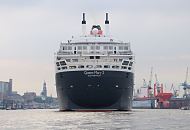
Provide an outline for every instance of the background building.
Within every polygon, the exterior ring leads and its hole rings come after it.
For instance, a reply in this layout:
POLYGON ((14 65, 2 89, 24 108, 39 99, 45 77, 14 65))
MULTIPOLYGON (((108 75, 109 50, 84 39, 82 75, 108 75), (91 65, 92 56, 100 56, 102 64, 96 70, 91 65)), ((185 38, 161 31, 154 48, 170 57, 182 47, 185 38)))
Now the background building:
POLYGON ((47 98, 47 91, 46 82, 44 81, 43 85, 43 89, 41 93, 41 97, 45 99, 47 98))
POLYGON ((9 82, 1 81, 0 82, 0 95, 4 95, 5 96, 13 94, 12 93, 12 79, 9 79, 9 82))
POLYGON ((34 92, 27 92, 25 93, 24 93, 23 97, 26 103, 27 102, 32 102, 36 97, 36 93, 34 92))

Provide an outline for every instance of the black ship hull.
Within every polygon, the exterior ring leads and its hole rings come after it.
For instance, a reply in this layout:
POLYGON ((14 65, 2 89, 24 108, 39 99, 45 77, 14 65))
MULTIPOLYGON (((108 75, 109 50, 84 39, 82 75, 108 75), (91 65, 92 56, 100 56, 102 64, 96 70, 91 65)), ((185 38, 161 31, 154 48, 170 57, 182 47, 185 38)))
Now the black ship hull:
POLYGON ((57 93, 60 105, 60 109, 61 111, 66 110, 130 110, 132 107, 133 87, 134 81, 134 77, 133 73, 128 72, 114 71, 91 70, 90 70, 86 71, 76 71, 60 72, 56 74, 56 85, 57 93))

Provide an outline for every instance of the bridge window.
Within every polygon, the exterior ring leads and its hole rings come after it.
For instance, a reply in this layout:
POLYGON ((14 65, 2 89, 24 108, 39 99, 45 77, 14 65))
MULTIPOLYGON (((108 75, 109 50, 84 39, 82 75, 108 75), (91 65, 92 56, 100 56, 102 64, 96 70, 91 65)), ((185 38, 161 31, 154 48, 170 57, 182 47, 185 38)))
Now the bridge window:
POLYGON ((72 60, 70 59, 66 59, 66 62, 70 62, 72 60))
POLYGON ((78 59, 72 59, 73 62, 78 62, 78 59))
POLYGON ((129 57, 129 60, 132 60, 132 57, 129 57))
POLYGON ((120 67, 118 66, 114 65, 116 66, 112 66, 112 68, 117 69, 120 67))
POLYGON ((95 46, 91 46, 91 48, 90 46, 91 50, 95 50, 95 46))
POLYGON ((84 68, 84 66, 83 65, 79 65, 78 68, 84 68))
POLYGON ((100 59, 100 56, 96 56, 96 59, 100 59))
POLYGON ((109 50, 113 50, 113 46, 109 46, 109 50))
POLYGON ((96 46, 96 50, 100 50, 100 46, 96 46))
POLYGON ((63 69, 67 69, 67 67, 65 66, 63 67, 61 68, 63 69))
POLYGON ((128 50, 128 46, 124 46, 124 50, 128 50))
POLYGON ((102 66, 100 65, 96 65, 95 68, 102 68, 102 66))
POLYGON ((104 46, 104 50, 108 50, 108 46, 104 46))
POLYGON ((122 65, 128 65, 129 63, 129 61, 123 61, 122 65))
POLYGON ((87 46, 83 46, 83 50, 87 50, 87 46))
POLYGON ((62 65, 66 65, 65 61, 60 61, 61 66, 62 65))
POLYGON ((69 66, 69 69, 75 69, 77 67, 75 66, 69 66))
POLYGON ((57 57, 57 60, 61 60, 61 57, 57 57))
POLYGON ((127 67, 125 66, 120 67, 123 69, 127 69, 127 67))
POLYGON ((119 46, 119 50, 123 50, 123 46, 119 46))
POLYGON ((78 50, 82 50, 82 46, 78 46, 78 50))
POLYGON ((129 66, 132 66, 133 62, 131 62, 130 61, 129 66))
POLYGON ((92 65, 88 65, 85 67, 89 68, 93 68, 93 66, 92 65))
POLYGON ((72 50, 72 46, 68 46, 68 50, 72 50))
POLYGON ((110 65, 104 65, 104 68, 110 68, 110 65))
POLYGON ((94 56, 90 56, 90 59, 94 59, 94 56))
POLYGON ((63 46, 63 50, 67 50, 67 46, 63 46))
POLYGON ((59 62, 56 62, 56 65, 59 66, 60 66, 59 62))

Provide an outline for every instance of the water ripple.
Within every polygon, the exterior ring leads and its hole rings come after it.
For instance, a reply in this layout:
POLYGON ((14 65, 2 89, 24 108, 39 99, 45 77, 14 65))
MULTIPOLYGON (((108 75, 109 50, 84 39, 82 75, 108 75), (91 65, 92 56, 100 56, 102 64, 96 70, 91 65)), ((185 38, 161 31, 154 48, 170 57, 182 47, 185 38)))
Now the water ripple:
POLYGON ((142 109, 140 110, 135 110, 127 112, 122 111, 122 112, 118 111, 112 112, 58 112, 58 110, 16 110, 12 111, 0 110, 0 129, 3 130, 167 130, 173 130, 177 129, 184 130, 189 130, 190 111, 174 110, 168 110, 150 109, 148 110, 142 109))

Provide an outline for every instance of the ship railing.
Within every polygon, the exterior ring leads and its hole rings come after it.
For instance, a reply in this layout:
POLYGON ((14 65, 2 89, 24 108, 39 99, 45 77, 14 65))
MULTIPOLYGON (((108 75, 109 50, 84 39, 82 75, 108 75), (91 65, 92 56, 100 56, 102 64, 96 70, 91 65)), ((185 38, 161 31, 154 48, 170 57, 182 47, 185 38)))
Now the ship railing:
POLYGON ((109 54, 105 51, 100 51, 102 52, 98 51, 84 51, 80 54, 85 56, 86 55, 105 55, 105 56, 109 54))
POLYGON ((109 62, 113 63, 115 61, 112 59, 103 59, 99 60, 95 59, 94 60, 90 59, 86 60, 88 59, 81 59, 77 62, 86 63, 86 62, 89 63, 103 63, 101 62, 106 63, 111 63, 109 62))
POLYGON ((61 51, 57 52, 57 55, 73 55, 75 54, 71 51, 61 51))
POLYGON ((110 58, 106 59, 108 58, 102 59, 80 59, 80 58, 76 60, 78 61, 71 61, 71 63, 85 63, 85 62, 89 63, 93 62, 94 63, 110 63, 108 64, 113 63, 120 63, 124 61, 122 60, 126 60, 130 62, 134 62, 134 60, 131 56, 132 59, 121 57, 123 58, 120 57, 116 58, 110 58))
POLYGON ((60 51, 62 52, 57 52, 57 55, 64 55, 62 56, 72 55, 77 56, 75 55, 79 56, 78 55, 82 56, 95 55, 106 56, 119 55, 117 56, 124 55, 130 55, 133 53, 130 51, 115 51, 117 52, 111 51, 75 51, 77 52, 69 51, 60 51))

